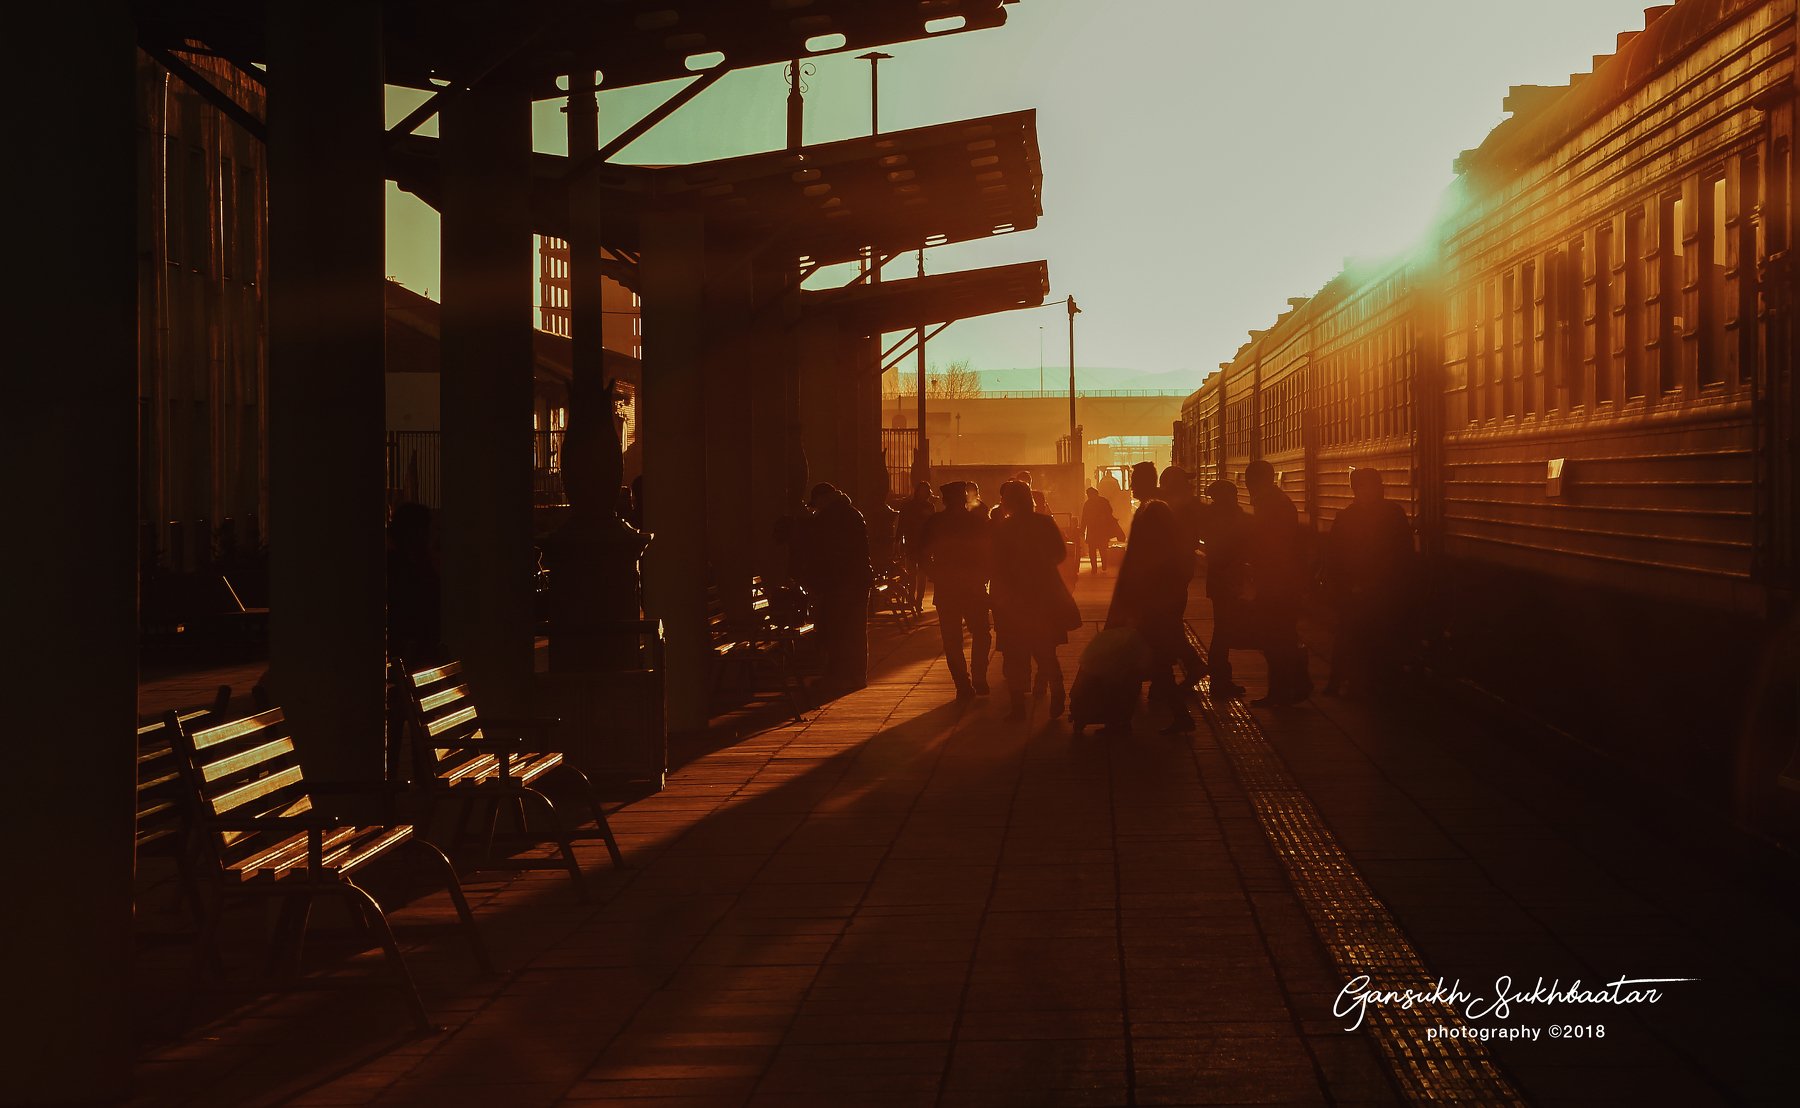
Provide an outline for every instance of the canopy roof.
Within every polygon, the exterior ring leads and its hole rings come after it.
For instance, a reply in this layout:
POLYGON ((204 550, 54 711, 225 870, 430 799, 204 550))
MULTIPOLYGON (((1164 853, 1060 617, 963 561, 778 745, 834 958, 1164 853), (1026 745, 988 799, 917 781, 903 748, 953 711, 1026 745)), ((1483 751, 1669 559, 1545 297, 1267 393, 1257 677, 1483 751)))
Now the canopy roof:
MULTIPOLYGON (((827 264, 855 259, 868 246, 887 254, 1034 228, 1041 213, 1042 176, 1033 111, 1028 110, 817 145, 682 166, 660 167, 605 165, 570 180, 568 157, 534 154, 534 230, 567 239, 570 188, 600 189, 606 247, 638 252, 640 216, 653 205, 690 210, 704 217, 709 244, 827 264)), ((412 135, 390 156, 389 175, 402 188, 437 206, 441 184, 436 139, 412 135)))
MULTIPOLYGON (((445 82, 466 83, 496 69, 526 81, 538 97, 556 96, 558 76, 599 70, 604 87, 616 88, 680 78, 717 66, 744 68, 846 50, 858 50, 1005 24, 1004 0, 508 0, 387 0, 383 7, 387 81, 429 89, 445 82)), ((171 49, 192 38, 242 64, 267 62, 266 21, 269 0, 137 0, 137 19, 146 42, 171 49)))
POLYGON ((971 270, 804 293, 803 311, 837 313, 851 332, 872 335, 985 315, 1008 310, 1042 305, 1049 291, 1047 262, 1037 261, 971 270))

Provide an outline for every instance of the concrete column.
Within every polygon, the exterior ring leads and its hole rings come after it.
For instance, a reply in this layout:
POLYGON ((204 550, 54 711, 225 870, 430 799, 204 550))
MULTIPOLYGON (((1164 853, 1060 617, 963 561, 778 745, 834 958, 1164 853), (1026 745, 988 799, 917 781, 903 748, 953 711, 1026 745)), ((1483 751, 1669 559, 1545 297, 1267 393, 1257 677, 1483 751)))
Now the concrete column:
POLYGON ((845 336, 842 360, 847 377, 844 388, 844 403, 854 415, 845 421, 850 426, 851 440, 847 447, 857 482, 853 498, 866 517, 888 497, 888 484, 881 443, 883 412, 881 389, 881 336, 845 336))
POLYGON ((645 213, 641 220, 643 365, 642 416, 646 526, 655 538, 644 560, 646 615, 664 620, 667 643, 667 720, 673 733, 702 731, 708 724, 706 599, 707 545, 707 410, 705 362, 704 225, 698 213, 660 208, 645 213))
POLYGON ((44 5, 20 11, 19 42, 80 44, 75 50, 19 49, 6 66, 5 97, 30 109, 13 113, 11 138, 25 149, 54 153, 56 170, 14 173, 17 209, 8 231, 9 263, 28 278, 9 288, 8 399, 0 408, 7 510, 14 530, 0 561, 7 585, 5 621, 13 640, 6 665, 11 736, 4 820, 11 883, 0 941, 13 955, 8 992, 17 999, 0 1072, 0 1103, 109 1102, 128 1093, 131 1065, 131 983, 136 656, 136 131, 134 121, 135 30, 127 3, 44 5))
POLYGON ((704 267, 707 339, 705 370, 707 545, 708 561, 725 607, 740 618, 748 619, 750 582, 758 523, 753 514, 755 463, 752 450, 760 359, 751 327, 755 280, 750 259, 740 254, 709 251, 704 267))
POLYGON ((440 406, 443 477, 441 527, 444 635, 451 654, 464 660, 478 695, 502 712, 517 714, 528 706, 533 665, 533 538, 531 423, 533 389, 533 245, 530 205, 531 103, 526 89, 492 80, 447 104, 443 114, 442 309, 440 406))
POLYGON ((833 317, 826 313, 817 313, 802 319, 794 329, 794 350, 798 379, 798 407, 801 426, 801 441, 807 459, 807 486, 823 481, 841 485, 848 477, 841 460, 846 422, 840 407, 840 396, 846 385, 838 358, 838 336, 833 317))
POLYGON ((301 0, 277 0, 269 6, 269 452, 272 693, 291 718, 309 775, 322 778, 377 780, 383 773, 385 624, 384 355, 384 132, 381 15, 379 5, 320 5, 301 0))

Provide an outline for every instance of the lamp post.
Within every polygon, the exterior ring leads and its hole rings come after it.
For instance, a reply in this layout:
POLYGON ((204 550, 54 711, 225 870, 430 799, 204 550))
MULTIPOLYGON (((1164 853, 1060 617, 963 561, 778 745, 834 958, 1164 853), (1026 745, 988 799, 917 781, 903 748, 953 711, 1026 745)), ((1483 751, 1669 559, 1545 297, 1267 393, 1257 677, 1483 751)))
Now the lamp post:
POLYGON ((892 55, 878 51, 871 51, 865 54, 857 56, 857 60, 866 60, 870 62, 871 70, 871 134, 879 134, 878 95, 878 68, 880 61, 892 59, 892 55))
POLYGON ((1067 309, 1069 329, 1069 430, 1071 449, 1071 460, 1079 464, 1083 459, 1083 446, 1077 435, 1075 358, 1074 333, 1075 317, 1080 311, 1072 295, 1067 298, 1067 309))

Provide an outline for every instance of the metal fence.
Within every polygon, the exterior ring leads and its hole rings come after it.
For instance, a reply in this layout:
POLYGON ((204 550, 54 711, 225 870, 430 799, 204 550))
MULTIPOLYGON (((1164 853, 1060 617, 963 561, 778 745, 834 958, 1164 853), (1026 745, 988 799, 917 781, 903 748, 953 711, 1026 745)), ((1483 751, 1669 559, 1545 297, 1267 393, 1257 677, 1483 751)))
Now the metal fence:
MULTIPOLYGON (((1095 390, 1077 389, 1076 398, 1187 397, 1194 390, 1095 390)), ((1064 388, 1059 390, 1007 390, 995 391, 985 390, 964 399, 1068 399, 1068 390, 1064 388)))
MULTIPOLYGON (((436 431, 397 431, 388 433, 386 447, 386 485, 390 503, 413 502, 434 509, 442 507, 442 458, 440 433, 436 431)), ((562 448, 565 431, 532 431, 533 501, 535 506, 562 506, 567 504, 562 471, 562 448)))
POLYGON ((912 488, 912 472, 920 434, 917 428, 882 428, 881 433, 882 449, 889 481, 890 494, 902 496, 909 494, 912 488))

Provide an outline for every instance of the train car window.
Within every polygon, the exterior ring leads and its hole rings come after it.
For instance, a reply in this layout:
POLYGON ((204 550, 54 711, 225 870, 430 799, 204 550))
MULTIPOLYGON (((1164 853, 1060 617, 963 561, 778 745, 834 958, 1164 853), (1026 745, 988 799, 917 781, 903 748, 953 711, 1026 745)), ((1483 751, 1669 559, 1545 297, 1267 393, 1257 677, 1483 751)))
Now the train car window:
POLYGON ((1777 144, 1771 158, 1764 201, 1767 214, 1767 225, 1765 254, 1773 254, 1786 249, 1788 241, 1789 205, 1788 186, 1790 163, 1790 151, 1784 139, 1777 144))
POLYGON ((1702 386, 1718 385, 1724 381, 1727 361, 1727 251, 1728 241, 1727 179, 1722 174, 1707 180, 1701 191, 1702 213, 1699 249, 1700 277, 1699 283, 1702 342, 1700 351, 1699 382, 1702 386))
POLYGON ((1515 383, 1517 376, 1517 350, 1519 330, 1517 322, 1519 311, 1518 283, 1511 272, 1502 277, 1501 315, 1499 329, 1500 353, 1496 361, 1498 371, 1499 413, 1503 419, 1512 419, 1518 414, 1515 383))
POLYGON ((1563 310, 1564 330, 1562 352, 1567 392, 1567 406, 1571 411, 1586 404, 1585 316, 1583 302, 1586 271, 1583 240, 1578 237, 1569 241, 1566 249, 1563 310))
MULTIPOLYGON (((1537 338, 1537 263, 1526 263, 1519 267, 1519 396, 1526 415, 1537 414, 1537 338)), ((1543 409, 1549 412, 1554 407, 1547 399, 1543 409)))
POLYGON ((1614 399, 1613 330, 1613 230, 1610 222, 1599 226, 1595 232, 1594 268, 1595 278, 1594 315, 1592 346, 1594 354, 1594 403, 1598 405, 1610 403, 1614 399))
POLYGON ((1668 195, 1661 198, 1658 235, 1660 251, 1659 285, 1657 295, 1660 312, 1658 348, 1659 386, 1663 394, 1678 391, 1680 381, 1679 343, 1684 330, 1680 304, 1683 259, 1682 228, 1683 201, 1679 195, 1668 195))
POLYGON ((1625 222, 1625 253, 1627 265, 1624 295, 1624 384, 1626 398, 1642 398, 1646 393, 1644 315, 1645 284, 1647 263, 1644 240, 1644 214, 1641 208, 1628 213, 1625 222))

